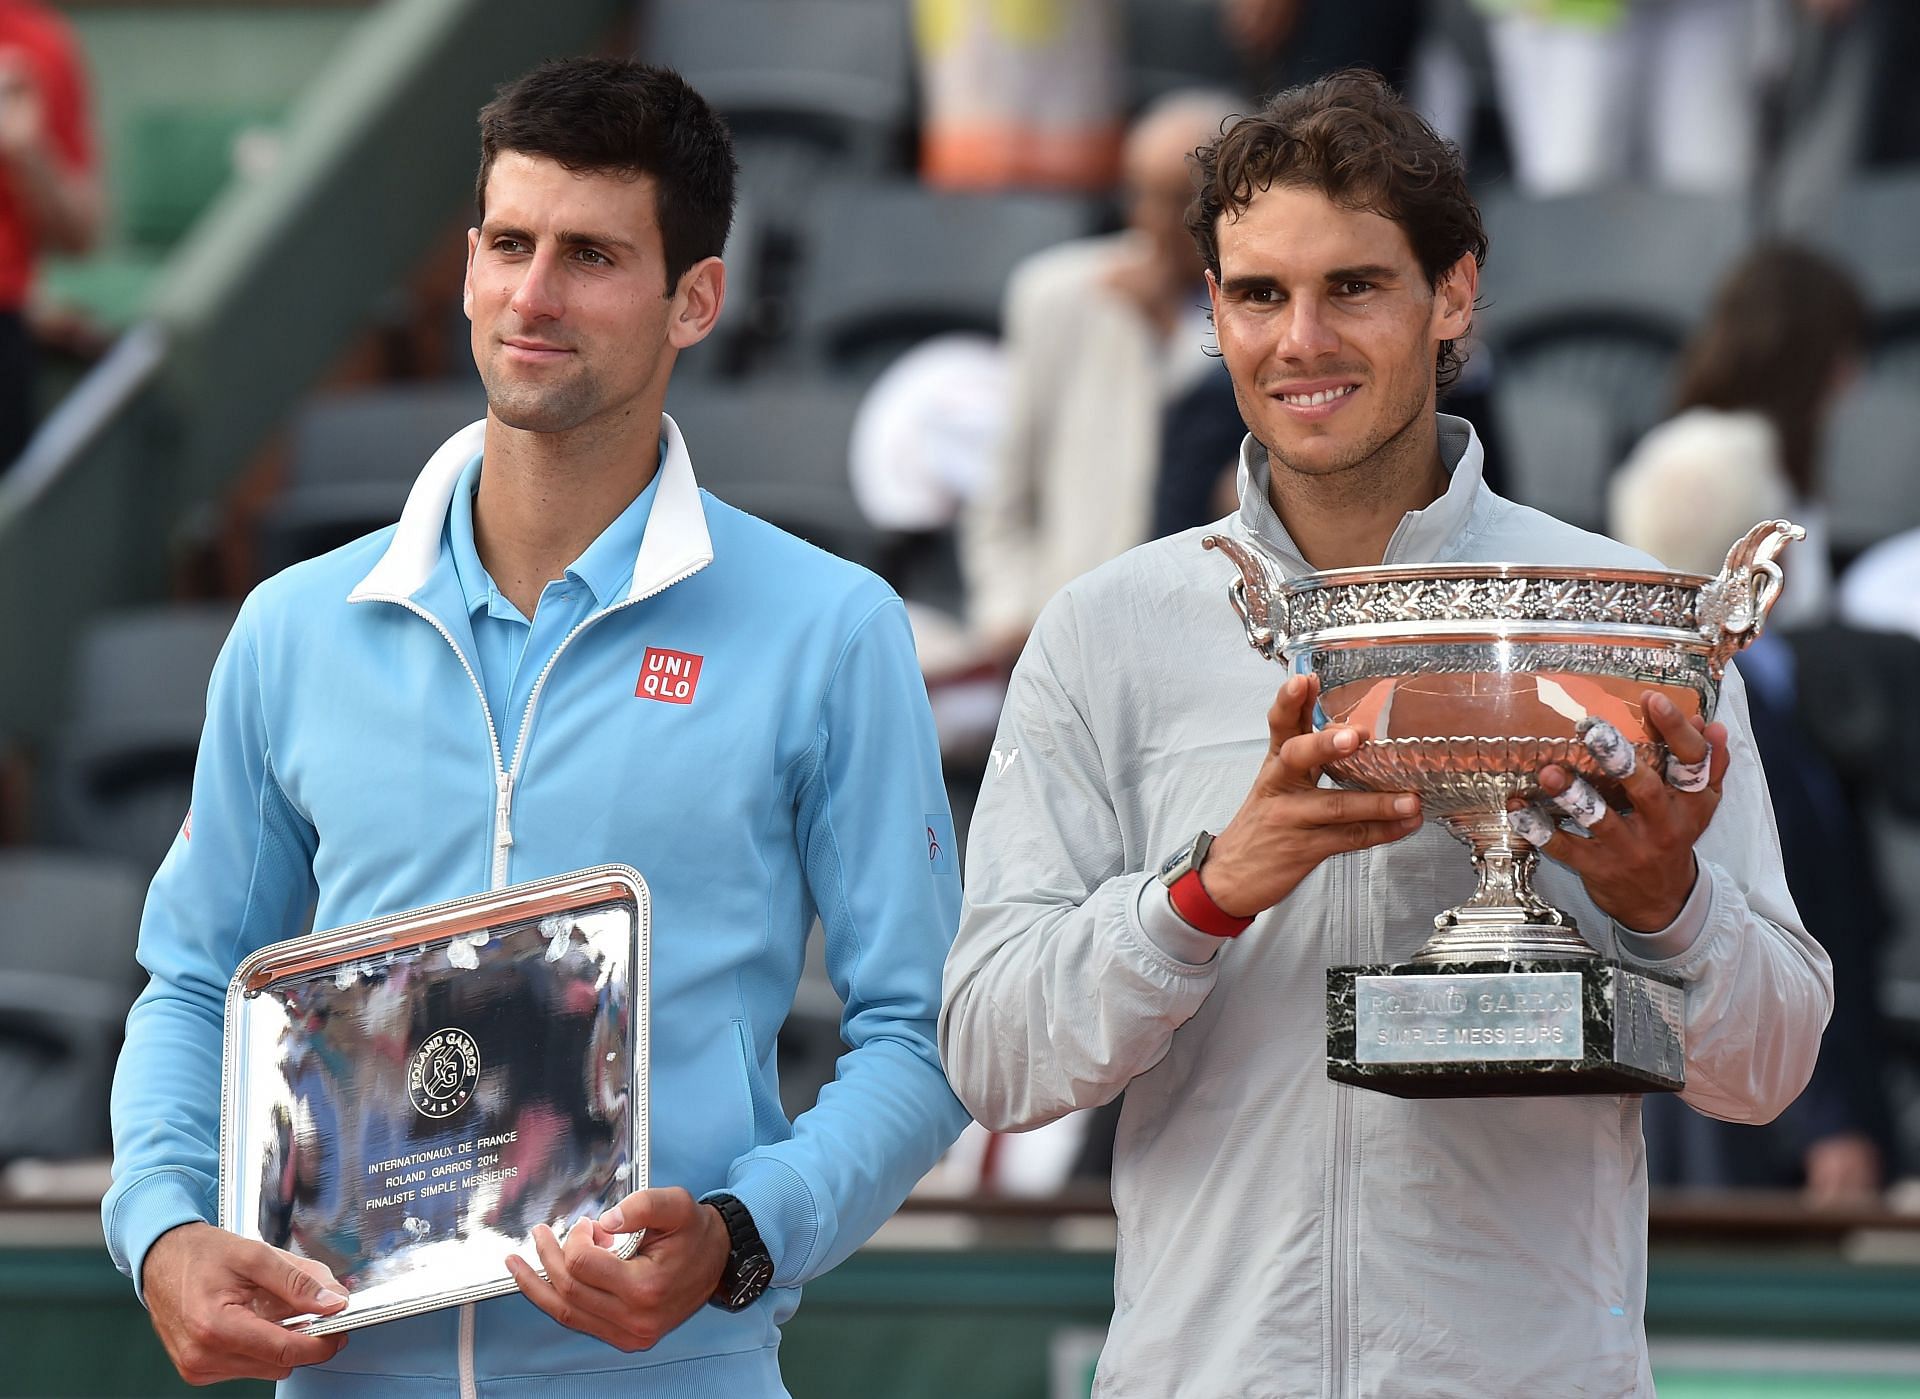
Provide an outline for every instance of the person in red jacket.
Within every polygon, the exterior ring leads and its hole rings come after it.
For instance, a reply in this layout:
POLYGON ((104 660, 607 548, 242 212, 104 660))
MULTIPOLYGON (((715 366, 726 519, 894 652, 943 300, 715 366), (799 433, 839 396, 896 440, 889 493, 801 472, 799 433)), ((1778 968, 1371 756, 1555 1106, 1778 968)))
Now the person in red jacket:
POLYGON ((102 212, 81 52, 69 26, 50 7, 28 0, 0 0, 0 473, 18 457, 33 429, 37 357, 26 312, 36 262, 42 251, 81 252, 91 246, 98 233, 102 212))

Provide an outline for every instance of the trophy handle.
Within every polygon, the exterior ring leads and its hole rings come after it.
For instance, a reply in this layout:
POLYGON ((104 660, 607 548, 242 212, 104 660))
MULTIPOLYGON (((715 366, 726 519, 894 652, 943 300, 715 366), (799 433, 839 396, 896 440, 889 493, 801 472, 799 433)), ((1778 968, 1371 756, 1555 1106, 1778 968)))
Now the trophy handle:
POLYGON ((1735 654, 1759 637, 1766 617, 1781 594, 1785 579, 1776 558, 1788 544, 1805 538, 1805 528, 1777 518, 1756 525, 1730 549, 1721 572, 1702 589, 1699 614, 1702 634, 1711 645, 1710 667, 1717 679, 1735 654))
POLYGON ((1241 576, 1228 586, 1229 601, 1245 626, 1249 643, 1263 657, 1273 660, 1286 639, 1284 629, 1276 629, 1277 593, 1270 570, 1257 551, 1225 534, 1208 534, 1201 541, 1203 548, 1220 550, 1239 568, 1241 576))

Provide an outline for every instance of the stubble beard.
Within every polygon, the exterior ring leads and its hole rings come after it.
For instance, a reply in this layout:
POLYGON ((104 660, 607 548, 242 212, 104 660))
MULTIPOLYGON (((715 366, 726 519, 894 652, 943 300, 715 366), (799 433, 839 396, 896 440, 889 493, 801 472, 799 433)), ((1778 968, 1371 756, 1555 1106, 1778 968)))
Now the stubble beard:
POLYGON ((1430 408, 1424 388, 1417 386, 1384 417, 1383 424, 1335 461, 1311 463, 1289 459, 1281 446, 1262 440, 1270 461, 1270 488, 1277 495, 1292 495, 1311 500, 1324 508, 1374 504, 1397 493, 1420 442, 1419 424, 1430 408))
POLYGON ((598 379, 583 368, 545 385, 530 384, 498 371, 482 374, 491 417, 510 428, 537 433, 564 433, 580 427, 597 413, 601 394, 598 379))

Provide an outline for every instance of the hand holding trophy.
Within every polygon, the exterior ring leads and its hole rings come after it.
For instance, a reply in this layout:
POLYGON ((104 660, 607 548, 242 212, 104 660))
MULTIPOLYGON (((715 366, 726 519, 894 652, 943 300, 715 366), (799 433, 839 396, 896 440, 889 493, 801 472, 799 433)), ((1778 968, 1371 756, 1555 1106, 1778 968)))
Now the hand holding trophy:
POLYGON ((1726 765, 1725 728, 1710 723, 1730 658, 1756 637, 1782 586, 1777 554, 1805 531, 1778 519, 1759 524, 1734 546, 1717 577, 1655 571, 1504 565, 1422 565, 1333 570, 1284 581, 1256 547, 1218 533, 1202 542, 1229 555, 1241 572, 1228 591, 1255 650, 1318 682, 1317 727, 1350 726, 1367 736, 1323 765, 1337 786, 1363 792, 1416 794, 1422 810, 1470 848, 1479 883, 1472 897, 1436 916, 1434 936, 1405 964, 1328 970, 1329 1076, 1406 1097, 1680 1090, 1684 1085, 1683 992, 1676 980, 1602 956, 1566 913, 1539 897, 1531 881, 1541 851, 1579 872, 1598 904, 1618 921, 1677 915, 1688 894, 1670 874, 1709 822, 1726 765))

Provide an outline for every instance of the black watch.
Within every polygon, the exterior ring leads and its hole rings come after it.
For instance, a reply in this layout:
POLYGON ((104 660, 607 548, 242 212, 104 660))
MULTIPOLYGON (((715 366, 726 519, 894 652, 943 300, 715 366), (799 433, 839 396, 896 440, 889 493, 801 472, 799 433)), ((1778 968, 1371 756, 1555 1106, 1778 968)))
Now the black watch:
POLYGON ((746 1207, 734 1195, 720 1194, 708 1197, 702 1202, 716 1209, 727 1229, 730 1240, 730 1250, 725 1269, 710 1302, 729 1312, 741 1312, 765 1292, 773 1277, 774 1264, 746 1207))

